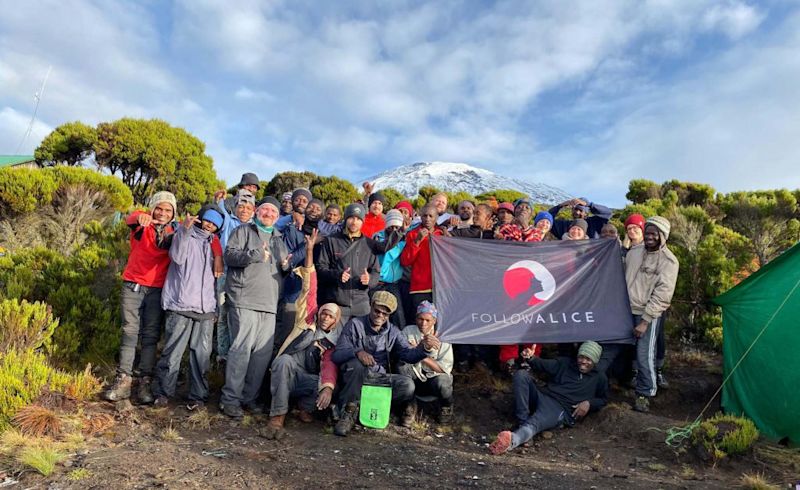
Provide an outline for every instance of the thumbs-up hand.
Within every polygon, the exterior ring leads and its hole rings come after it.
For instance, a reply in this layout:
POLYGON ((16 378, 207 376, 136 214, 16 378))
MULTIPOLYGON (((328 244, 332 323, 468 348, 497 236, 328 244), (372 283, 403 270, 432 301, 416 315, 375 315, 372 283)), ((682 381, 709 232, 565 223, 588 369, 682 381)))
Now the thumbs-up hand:
POLYGON ((351 275, 350 274, 350 267, 347 267, 342 274, 341 278, 341 282, 343 283, 347 283, 350 279, 351 275))
POLYGON ((293 254, 290 253, 285 257, 281 263, 281 267, 285 270, 288 266, 293 254))
POLYGON ((364 285, 368 285, 369 283, 370 277, 366 267, 360 277, 361 284, 364 285))

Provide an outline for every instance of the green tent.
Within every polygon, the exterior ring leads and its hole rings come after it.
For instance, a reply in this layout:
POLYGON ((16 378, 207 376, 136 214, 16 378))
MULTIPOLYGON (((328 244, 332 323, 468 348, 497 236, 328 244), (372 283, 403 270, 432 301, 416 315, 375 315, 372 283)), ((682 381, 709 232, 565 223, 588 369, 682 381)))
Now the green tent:
POLYGON ((751 345, 754 345, 723 388, 722 405, 725 412, 746 416, 753 420, 762 433, 773 440, 788 439, 794 446, 800 443, 800 322, 800 243, 790 249, 739 284, 714 300, 723 309, 723 343, 724 373, 726 378, 751 345), (753 344, 768 322, 762 336, 753 344))

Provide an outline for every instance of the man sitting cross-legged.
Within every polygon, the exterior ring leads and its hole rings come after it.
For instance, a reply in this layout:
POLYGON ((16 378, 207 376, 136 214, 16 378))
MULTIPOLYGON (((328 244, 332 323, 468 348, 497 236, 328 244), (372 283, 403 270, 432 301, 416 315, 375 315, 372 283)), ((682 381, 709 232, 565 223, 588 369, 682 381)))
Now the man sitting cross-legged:
MULTIPOLYGON (((335 435, 344 436, 352 429, 357 412, 363 383, 369 374, 385 374, 389 372, 390 354, 397 356, 401 362, 416 364, 440 348, 442 343, 433 335, 424 335, 416 347, 412 347, 397 327, 389 322, 390 315, 397 307, 396 297, 387 291, 378 291, 373 294, 369 315, 354 317, 345 325, 339 338, 332 359, 339 366, 341 377, 341 390, 338 396, 338 405, 342 412, 334 430, 335 435)), ((398 408, 406 409, 414 394, 414 381, 404 374, 388 374, 391 380, 392 392, 392 403, 398 408)))
POLYGON ((540 432, 565 425, 572 426, 591 411, 596 411, 607 404, 607 381, 606 376, 594 369, 602 353, 602 348, 597 342, 589 341, 582 344, 575 361, 564 358, 548 360, 534 357, 531 349, 525 349, 522 354, 532 369, 547 373, 550 377, 546 387, 540 390, 527 370, 520 370, 515 373, 513 379, 513 391, 515 399, 515 414, 520 426, 514 431, 504 431, 499 433, 496 440, 490 445, 490 452, 498 456, 527 442, 540 432))

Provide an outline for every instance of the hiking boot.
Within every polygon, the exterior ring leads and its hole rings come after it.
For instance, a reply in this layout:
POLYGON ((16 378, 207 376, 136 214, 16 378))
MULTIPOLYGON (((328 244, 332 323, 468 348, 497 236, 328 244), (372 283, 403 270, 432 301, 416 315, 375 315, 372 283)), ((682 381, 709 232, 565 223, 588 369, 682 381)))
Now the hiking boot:
POLYGON ((633 368, 631 376, 627 384, 627 387, 633 389, 636 387, 636 382, 638 375, 638 370, 633 368))
POLYGON ((147 376, 140 378, 138 385, 137 398, 141 404, 152 404, 154 401, 154 396, 152 392, 152 386, 151 388, 152 381, 151 377, 147 376))
POLYGON ((273 439, 277 441, 282 440, 285 436, 284 424, 285 418, 285 414, 279 415, 270 417, 268 424, 263 433, 262 436, 268 439, 273 439))
POLYGON ((669 387, 669 384, 664 375, 661 369, 657 369, 657 387, 660 388, 665 389, 669 387))
POLYGON ((338 436, 346 436, 353 427, 355 423, 355 418, 358 408, 356 404, 351 402, 347 404, 345 408, 340 415, 340 417, 334 427, 334 434, 338 436))
POLYGON ((400 426, 407 428, 411 428, 416 418, 417 408, 415 401, 411 401, 404 408, 402 416, 400 426))
POLYGON ((108 390, 103 393, 103 398, 108 401, 115 402, 130 398, 132 379, 130 375, 122 373, 119 373, 115 378, 114 382, 108 390))
POLYGON ((237 405, 223 404, 221 407, 223 413, 227 416, 236 419, 240 419, 244 417, 244 412, 241 407, 237 405))
POLYGON ((300 409, 298 413, 298 418, 301 422, 305 423, 309 423, 313 422, 314 419, 312 414, 306 410, 300 409))
POLYGON ((155 400, 154 403, 154 407, 159 408, 163 408, 168 406, 169 401, 167 397, 163 395, 159 395, 155 400))
POLYGON ((442 406, 438 416, 438 420, 440 424, 447 424, 451 423, 454 417, 453 410, 453 406, 442 406))
POLYGON ((247 412, 251 414, 252 415, 262 415, 264 412, 263 407, 255 403, 247 403, 249 404, 244 404, 242 408, 247 412))
POLYGON ((642 412, 644 413, 649 412, 649 398, 640 394, 636 399, 633 407, 635 411, 642 412))
POLYGON ((506 453, 509 449, 511 445, 512 441, 512 433, 509 431, 501 431, 497 436, 495 441, 490 444, 489 450, 492 455, 500 455, 506 453))
POLYGON ((205 404, 203 401, 197 400, 191 400, 186 404, 186 409, 189 411, 201 410, 204 408, 205 404))

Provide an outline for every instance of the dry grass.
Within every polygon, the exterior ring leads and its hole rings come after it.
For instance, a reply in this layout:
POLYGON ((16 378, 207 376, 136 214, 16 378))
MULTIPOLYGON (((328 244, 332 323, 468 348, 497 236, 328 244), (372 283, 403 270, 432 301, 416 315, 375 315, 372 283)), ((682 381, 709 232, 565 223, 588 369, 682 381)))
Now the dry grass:
POLYGON ((29 443, 30 439, 19 431, 15 429, 11 428, 3 432, 0 436, 0 453, 11 455, 20 448, 25 446, 29 443))
POLYGON ((47 435, 54 436, 59 434, 62 428, 62 424, 57 414, 51 410, 38 405, 29 405, 19 410, 12 419, 12 422, 25 436, 40 437, 47 435))
POLYGON ((81 433, 70 433, 64 435, 56 444, 59 449, 72 453, 84 447, 85 443, 85 439, 81 433))
POLYGON ((83 429, 83 433, 87 435, 95 435, 106 431, 115 425, 116 422, 113 416, 105 413, 96 413, 84 418, 83 429))
POLYGON ((422 414, 418 412, 415 417, 411 425, 411 430, 413 434, 420 435, 424 435, 429 431, 430 425, 428 421, 422 414))
POLYGON ((49 476, 54 470, 57 463, 64 459, 64 455, 48 444, 24 447, 19 453, 16 458, 18 462, 35 470, 45 476, 49 476))
POLYGON ((182 439, 178 431, 170 423, 170 426, 164 429, 160 434, 160 439, 165 442, 175 443, 182 439))
POLYGON ((242 427, 248 427, 252 426, 255 420, 253 416, 249 415, 244 415, 240 423, 242 427))
POLYGON ((742 487, 751 490, 777 490, 781 487, 772 484, 767 480, 763 474, 753 473, 746 473, 741 476, 740 481, 742 487))
POLYGON ((205 408, 200 410, 196 410, 192 415, 188 417, 187 422, 191 428, 196 429, 208 430, 211 428, 214 418, 205 408))

